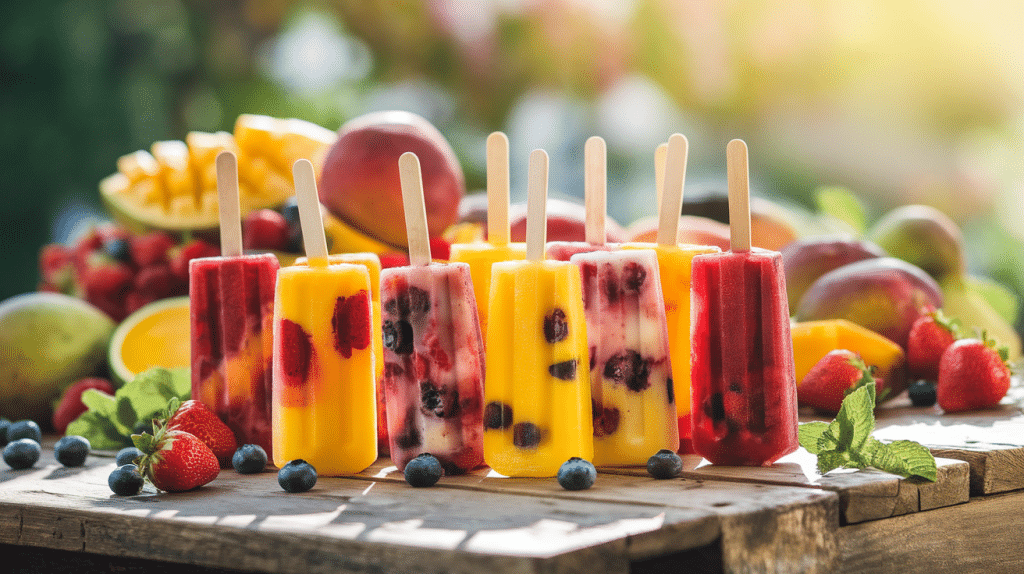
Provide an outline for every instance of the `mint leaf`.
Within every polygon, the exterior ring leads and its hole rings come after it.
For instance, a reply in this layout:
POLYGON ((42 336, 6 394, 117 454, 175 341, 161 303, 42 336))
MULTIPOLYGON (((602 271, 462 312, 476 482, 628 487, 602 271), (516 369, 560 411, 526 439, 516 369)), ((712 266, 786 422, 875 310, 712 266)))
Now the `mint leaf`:
POLYGON ((874 449, 871 465, 880 470, 905 477, 914 476, 920 477, 934 482, 937 478, 937 467, 934 457, 926 447, 915 442, 906 440, 898 440, 888 444, 872 439, 877 443, 874 449))
POLYGON ((868 382, 845 397, 839 412, 831 423, 815 422, 801 424, 798 429, 798 439, 801 445, 810 452, 817 455, 817 470, 823 474, 841 467, 862 469, 870 466, 886 472, 906 477, 917 476, 934 482, 937 477, 937 467, 934 458, 926 447, 913 441, 899 440, 888 444, 871 437, 875 424, 873 412, 876 398, 875 382, 868 382))
POLYGON ((70 436, 77 435, 88 439, 92 448, 98 450, 118 450, 132 444, 109 419, 94 411, 87 411, 69 424, 66 430, 66 435, 70 436))
POLYGON ((819 446, 819 441, 823 434, 828 428, 829 424, 819 421, 813 421, 815 422, 803 423, 798 426, 798 441, 800 445, 813 454, 818 454, 820 451, 819 446))
POLYGON ((186 401, 191 389, 190 378, 187 387, 181 382, 182 374, 163 368, 155 367, 141 373, 117 392, 118 396, 125 396, 130 400, 139 420, 149 418, 155 414, 164 412, 171 397, 181 397, 180 393, 185 392, 186 401))

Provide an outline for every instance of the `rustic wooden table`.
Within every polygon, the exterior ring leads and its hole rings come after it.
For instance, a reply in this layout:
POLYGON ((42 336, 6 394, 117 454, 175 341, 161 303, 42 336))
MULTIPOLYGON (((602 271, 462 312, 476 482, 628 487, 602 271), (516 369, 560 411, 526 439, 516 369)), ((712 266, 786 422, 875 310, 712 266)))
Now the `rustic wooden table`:
POLYGON ((124 498, 111 495, 105 480, 115 465, 110 458, 91 456, 83 468, 63 469, 52 457, 52 439, 46 442, 43 459, 32 469, 0 471, 0 545, 29 552, 44 549, 72 551, 79 557, 122 557, 162 564, 274 573, 504 573, 781 572, 1024 572, 1024 537, 1019 526, 1024 507, 1024 413, 1009 405, 994 410, 960 416, 942 415, 935 409, 898 407, 879 410, 877 437, 913 439, 928 445, 939 458, 939 477, 935 484, 876 471, 837 471, 821 477, 814 471, 814 457, 802 449, 769 468, 714 467, 693 456, 684 457, 684 473, 674 480, 654 480, 642 469, 603 469, 593 489, 568 493, 553 479, 507 479, 482 470, 466 476, 445 478, 434 488, 410 488, 386 459, 355 477, 321 479, 309 493, 289 494, 280 489, 273 472, 245 476, 224 469, 216 481, 194 492, 175 494, 150 493, 124 498))

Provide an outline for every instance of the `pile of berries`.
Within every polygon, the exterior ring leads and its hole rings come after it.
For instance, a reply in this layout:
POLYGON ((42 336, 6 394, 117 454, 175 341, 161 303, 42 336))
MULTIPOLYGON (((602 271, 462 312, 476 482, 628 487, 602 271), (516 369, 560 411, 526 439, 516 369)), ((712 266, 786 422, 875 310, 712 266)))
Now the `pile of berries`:
POLYGON ((164 232, 156 231, 144 234, 135 234, 114 224, 102 224, 94 227, 72 245, 50 244, 42 248, 39 259, 40 277, 39 290, 59 292, 81 298, 96 306, 118 321, 149 302, 168 297, 186 295, 188 291, 188 264, 191 259, 219 255, 219 248, 201 239, 195 239, 179 245, 172 236, 164 232))

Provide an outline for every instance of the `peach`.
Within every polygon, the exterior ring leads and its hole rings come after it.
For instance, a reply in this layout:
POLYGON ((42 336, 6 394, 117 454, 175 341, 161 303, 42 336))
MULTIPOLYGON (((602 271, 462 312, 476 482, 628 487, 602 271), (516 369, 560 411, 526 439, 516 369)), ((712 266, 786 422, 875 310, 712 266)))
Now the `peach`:
MULTIPOLYGON (((585 241, 585 229, 586 215, 584 205, 569 201, 549 197, 547 201, 547 241, 585 241)), ((512 204, 509 212, 511 239, 517 242, 525 241, 526 231, 526 204, 512 204)), ((626 241, 627 234, 621 225, 610 217, 606 217, 606 241, 614 243, 626 241)))
MULTIPOLYGON (((724 250, 728 250, 730 243, 730 231, 728 225, 706 217, 691 215, 684 215, 679 217, 679 242, 683 244, 704 245, 716 246, 724 250)), ((631 224, 628 230, 629 241, 640 242, 657 242, 658 216, 649 216, 638 220, 631 224)))
POLYGON ((365 114, 347 122, 339 128, 338 139, 327 152, 318 184, 320 200, 331 213, 345 223, 375 239, 396 246, 407 246, 407 239, 397 159, 405 152, 415 152, 420 159, 429 233, 435 238, 457 220, 459 204, 465 192, 464 174, 455 154, 445 137, 429 122, 421 116, 406 111, 383 111, 365 114))

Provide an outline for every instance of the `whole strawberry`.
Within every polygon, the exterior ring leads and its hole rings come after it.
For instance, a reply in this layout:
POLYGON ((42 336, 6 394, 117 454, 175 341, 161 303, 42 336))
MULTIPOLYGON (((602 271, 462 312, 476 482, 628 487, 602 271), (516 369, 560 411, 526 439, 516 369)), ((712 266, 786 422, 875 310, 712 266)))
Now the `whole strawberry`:
POLYGON ((1008 354, 1006 347, 998 347, 996 342, 989 338, 983 333, 981 338, 967 338, 956 341, 943 353, 939 366, 937 389, 937 403, 946 412, 960 412, 995 407, 1006 394, 1010 386, 1011 374, 1006 362, 1008 354))
POLYGON ((170 430, 159 424, 155 430, 155 435, 148 434, 132 435, 132 439, 135 445, 144 454, 139 460, 139 472, 153 483, 158 489, 169 492, 182 492, 192 490, 209 483, 217 477, 220 467, 216 457, 207 445, 190 433, 178 430, 170 430))
POLYGON ((178 404, 178 399, 173 398, 169 404, 166 426, 170 430, 184 431, 193 435, 206 444, 215 455, 221 466, 230 467, 232 457, 238 446, 236 438, 231 429, 210 409, 202 402, 195 400, 188 400, 183 403, 178 404))
POLYGON ((802 406, 809 406, 820 411, 833 414, 839 411, 845 396, 856 389, 874 381, 878 387, 882 387, 882 381, 873 377, 871 369, 867 366, 858 354, 846 349, 838 349, 829 352, 811 368, 797 387, 798 403, 802 406))
POLYGON ((88 389, 96 389, 108 394, 114 395, 115 390, 111 382, 107 379, 96 377, 89 377, 77 381, 65 391, 58 405, 54 410, 51 421, 55 430, 60 434, 64 433, 68 425, 82 414, 88 410, 81 400, 81 394, 88 389))
POLYGON ((943 354, 947 348, 960 338, 959 330, 956 324, 940 310, 933 310, 922 315, 914 322, 909 333, 907 347, 907 353, 908 373, 912 378, 936 381, 939 373, 939 364, 943 354))

